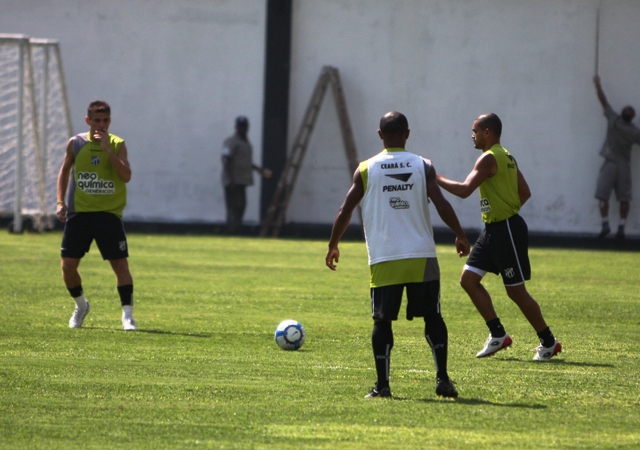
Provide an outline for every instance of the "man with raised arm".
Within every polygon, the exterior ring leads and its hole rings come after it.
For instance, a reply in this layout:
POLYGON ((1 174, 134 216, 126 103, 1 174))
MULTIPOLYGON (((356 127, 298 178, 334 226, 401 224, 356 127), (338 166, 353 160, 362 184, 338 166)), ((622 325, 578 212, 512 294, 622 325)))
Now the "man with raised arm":
POLYGON ((600 77, 595 75, 594 81, 598 98, 603 107, 605 116, 607 120, 607 134, 600 153, 604 160, 599 173, 595 196, 599 201, 599 207, 602 220, 602 229, 598 238, 605 238, 611 231, 608 214, 609 210, 609 201, 612 191, 616 192, 616 197, 620 204, 619 209, 620 220, 615 238, 625 239, 625 226, 630 207, 632 192, 631 151, 633 144, 640 144, 640 130, 631 122, 635 116, 635 109, 628 105, 623 108, 620 115, 614 111, 607 99, 602 88, 600 77))

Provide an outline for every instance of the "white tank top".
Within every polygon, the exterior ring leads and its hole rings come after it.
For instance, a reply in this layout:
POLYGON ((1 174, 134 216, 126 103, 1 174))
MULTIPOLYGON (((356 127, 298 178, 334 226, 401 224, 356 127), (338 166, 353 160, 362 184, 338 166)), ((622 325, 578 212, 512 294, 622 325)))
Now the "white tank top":
POLYGON ((430 216, 426 182, 427 173, 431 170, 431 162, 403 149, 385 149, 384 151, 360 164, 360 171, 366 191, 360 203, 364 225, 366 242, 369 258, 369 265, 387 261, 415 258, 433 258, 437 256, 430 216))

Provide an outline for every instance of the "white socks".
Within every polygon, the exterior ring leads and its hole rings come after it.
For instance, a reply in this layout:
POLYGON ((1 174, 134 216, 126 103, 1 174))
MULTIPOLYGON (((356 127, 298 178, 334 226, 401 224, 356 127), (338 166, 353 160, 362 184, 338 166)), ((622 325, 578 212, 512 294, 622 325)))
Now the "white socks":
POLYGON ((133 305, 124 305, 122 306, 123 314, 123 320, 126 319, 132 319, 133 305))
POLYGON ((74 298, 74 300, 78 309, 81 310, 86 310, 87 308, 87 302, 83 294, 81 296, 74 298))

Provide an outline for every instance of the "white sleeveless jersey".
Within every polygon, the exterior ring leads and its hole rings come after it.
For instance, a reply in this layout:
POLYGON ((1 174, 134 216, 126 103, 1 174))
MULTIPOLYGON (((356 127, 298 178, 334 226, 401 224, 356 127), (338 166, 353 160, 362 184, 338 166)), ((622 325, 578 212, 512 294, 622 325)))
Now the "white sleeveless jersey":
POLYGON ((427 173, 431 170, 431 162, 417 155, 398 148, 399 149, 386 149, 377 155, 361 163, 359 167, 364 186, 364 195, 360 203, 364 225, 366 242, 370 266, 381 262, 414 258, 433 258, 437 257, 430 216, 426 182, 427 173))

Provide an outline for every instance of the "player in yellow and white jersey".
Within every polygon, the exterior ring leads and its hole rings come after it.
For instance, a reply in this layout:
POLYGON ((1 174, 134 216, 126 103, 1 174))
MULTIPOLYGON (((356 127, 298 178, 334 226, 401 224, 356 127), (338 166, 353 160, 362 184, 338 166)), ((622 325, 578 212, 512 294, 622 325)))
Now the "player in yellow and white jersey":
POLYGON ((487 272, 501 274, 508 295, 518 306, 536 332, 540 340, 534 360, 548 360, 563 349, 545 322, 539 305, 526 289, 525 281, 530 279, 531 272, 528 254, 528 229, 524 220, 518 213, 521 207, 531 196, 530 189, 513 156, 500 143, 502 122, 495 113, 480 115, 474 122, 472 128, 472 138, 476 148, 482 151, 472 170, 463 182, 455 182, 438 174, 437 182, 443 189, 457 196, 466 198, 479 187, 481 212, 485 227, 475 244, 461 274, 461 284, 486 322, 490 332, 483 349, 476 354, 478 358, 490 356, 512 344, 512 339, 506 332, 494 308, 490 295, 481 283, 487 272))
POLYGON ((91 243, 95 240, 104 260, 108 260, 115 274, 122 308, 122 325, 125 330, 136 330, 137 326, 133 318, 133 283, 128 264, 128 245, 122 222, 122 215, 127 199, 126 184, 131 180, 131 170, 124 140, 108 132, 111 121, 110 105, 103 101, 95 101, 90 104, 85 119, 90 131, 69 138, 64 159, 59 173, 57 187, 57 217, 65 226, 61 249, 61 264, 64 283, 75 301, 76 307, 69 323, 70 328, 80 328, 91 307, 84 295, 78 267, 83 256, 89 251, 91 243))

